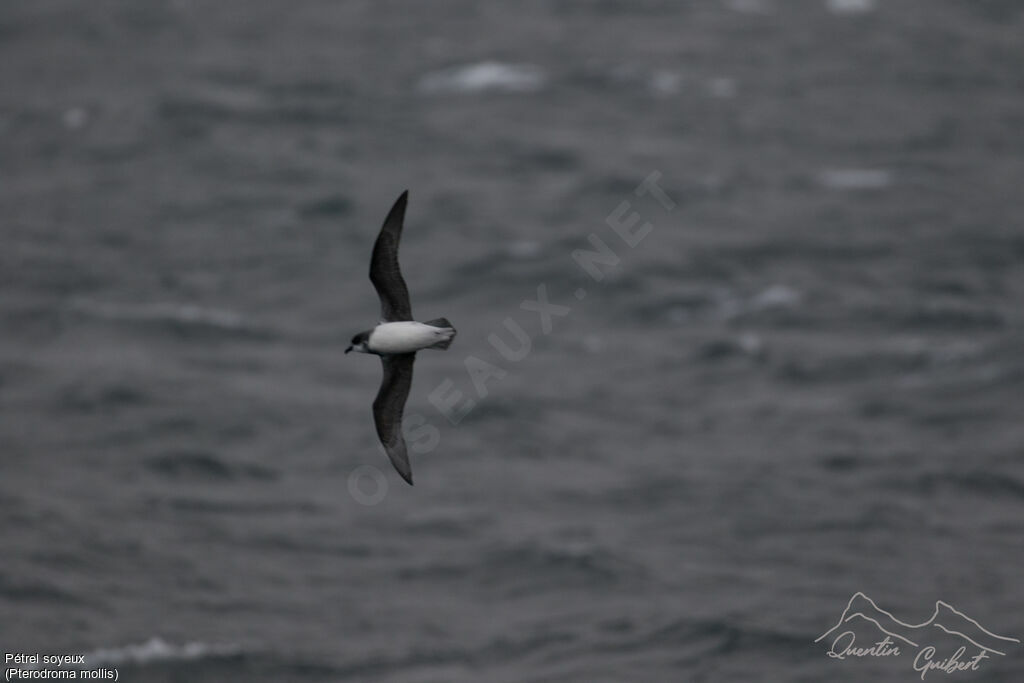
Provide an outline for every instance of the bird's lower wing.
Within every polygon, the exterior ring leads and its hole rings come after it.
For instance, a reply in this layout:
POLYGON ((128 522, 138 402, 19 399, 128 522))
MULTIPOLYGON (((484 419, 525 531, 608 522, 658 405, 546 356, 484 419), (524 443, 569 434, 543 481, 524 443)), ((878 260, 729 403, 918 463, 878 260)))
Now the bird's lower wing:
POLYGON ((411 485, 413 484, 411 467, 401 429, 404 408, 411 386, 415 353, 408 354, 382 355, 383 377, 381 386, 373 405, 374 420, 379 438, 391 462, 400 475, 411 485))

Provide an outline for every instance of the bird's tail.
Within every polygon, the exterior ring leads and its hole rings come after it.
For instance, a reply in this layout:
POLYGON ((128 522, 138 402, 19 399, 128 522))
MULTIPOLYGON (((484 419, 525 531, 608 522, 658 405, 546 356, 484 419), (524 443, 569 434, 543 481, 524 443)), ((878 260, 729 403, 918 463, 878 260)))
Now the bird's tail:
POLYGON ((426 321, 424 324, 445 330, 448 334, 444 339, 426 348, 433 349, 446 350, 451 344, 457 332, 450 322, 445 318, 439 318, 434 320, 426 321))

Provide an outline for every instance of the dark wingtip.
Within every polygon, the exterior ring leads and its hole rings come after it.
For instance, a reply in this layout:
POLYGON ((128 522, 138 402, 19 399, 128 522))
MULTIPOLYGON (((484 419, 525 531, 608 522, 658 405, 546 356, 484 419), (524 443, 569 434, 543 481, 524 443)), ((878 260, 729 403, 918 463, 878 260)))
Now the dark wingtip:
POLYGON ((411 486, 413 486, 413 479, 411 467, 407 462, 401 464, 392 460, 395 469, 403 479, 405 481, 411 486))
POLYGON ((382 229, 382 233, 389 229, 401 231, 401 224, 404 220, 408 197, 408 190, 405 190, 394 202, 385 219, 382 229))
POLYGON ((413 485, 413 480, 411 464, 408 459, 405 444, 403 440, 399 440, 397 444, 389 448, 385 446, 385 451, 396 472, 411 486, 413 485))

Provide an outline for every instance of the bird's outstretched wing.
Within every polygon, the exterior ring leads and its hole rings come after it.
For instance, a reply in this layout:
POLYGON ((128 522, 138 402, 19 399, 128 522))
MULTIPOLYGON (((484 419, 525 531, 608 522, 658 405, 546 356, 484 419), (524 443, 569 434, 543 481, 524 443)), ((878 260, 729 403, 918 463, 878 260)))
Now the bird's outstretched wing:
POLYGON ((374 420, 379 438, 391 462, 400 475, 411 485, 413 484, 411 467, 401 429, 404 406, 409 393, 412 381, 415 352, 406 354, 382 355, 383 377, 381 386, 373 405, 374 420))
POLYGON ((407 203, 408 191, 404 191, 398 198, 387 215, 374 246, 371 259, 370 278, 377 292, 381 302, 381 321, 386 322, 405 321, 412 320, 411 305, 407 288, 400 271, 398 260, 398 251, 407 203))

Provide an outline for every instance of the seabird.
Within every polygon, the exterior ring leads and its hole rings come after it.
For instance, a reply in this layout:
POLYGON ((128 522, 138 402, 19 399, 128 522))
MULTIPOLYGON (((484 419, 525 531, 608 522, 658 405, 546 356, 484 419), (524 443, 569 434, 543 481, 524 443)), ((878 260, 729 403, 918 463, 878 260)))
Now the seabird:
POLYGON ((371 258, 370 277, 381 302, 380 322, 372 329, 355 334, 345 353, 352 351, 379 355, 383 366, 383 380, 373 405, 374 420, 379 438, 392 464, 407 483, 413 484, 411 467, 401 429, 404 406, 410 390, 416 351, 424 349, 448 349, 457 332, 446 318, 440 318, 423 323, 413 321, 409 293, 399 268, 398 253, 408 196, 406 190, 396 200, 385 220, 375 243, 371 258))

